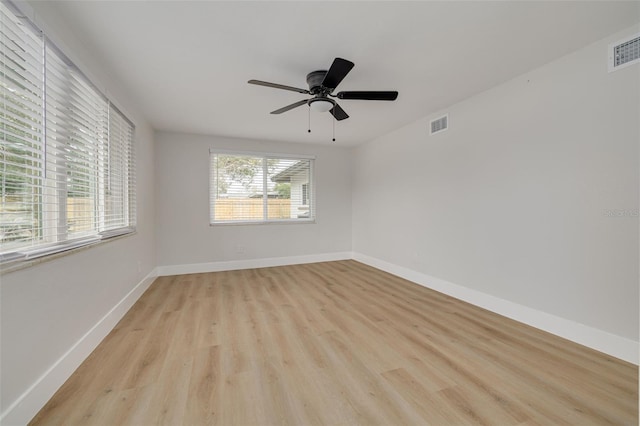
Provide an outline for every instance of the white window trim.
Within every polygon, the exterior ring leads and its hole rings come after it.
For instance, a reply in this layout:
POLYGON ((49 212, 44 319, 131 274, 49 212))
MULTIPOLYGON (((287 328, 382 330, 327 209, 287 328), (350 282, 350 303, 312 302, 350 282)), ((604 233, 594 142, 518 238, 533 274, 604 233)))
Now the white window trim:
POLYGON ((238 155, 239 156, 253 156, 271 158, 294 159, 304 159, 315 160, 317 156, 313 155, 296 154, 284 153, 271 152, 249 151, 245 151, 231 150, 211 148, 209 150, 210 155, 211 154, 238 155))

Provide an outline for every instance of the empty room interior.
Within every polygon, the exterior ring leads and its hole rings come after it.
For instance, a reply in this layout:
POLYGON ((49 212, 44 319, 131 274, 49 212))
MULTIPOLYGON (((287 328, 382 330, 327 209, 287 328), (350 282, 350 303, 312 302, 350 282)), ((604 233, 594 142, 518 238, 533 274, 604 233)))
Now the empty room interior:
POLYGON ((1 0, 0 218, 0 424, 191 425, 371 425, 535 425, 638 424, 640 129, 640 1, 511 2, 365 1, 306 2, 1 0))

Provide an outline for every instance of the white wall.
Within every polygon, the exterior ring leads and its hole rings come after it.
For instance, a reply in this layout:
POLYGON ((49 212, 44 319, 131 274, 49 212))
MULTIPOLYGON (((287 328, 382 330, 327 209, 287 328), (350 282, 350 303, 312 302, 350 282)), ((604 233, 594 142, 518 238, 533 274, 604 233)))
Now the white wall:
MULTIPOLYGON (((32 5, 35 10, 28 13, 93 81, 115 101, 118 106, 136 125, 137 187, 138 228, 136 234, 78 251, 28 268, 5 274, 0 277, 0 311, 1 329, 0 351, 1 392, 0 409, 3 424, 18 424, 27 422, 81 361, 88 355, 103 333, 109 330, 109 321, 98 324, 123 298, 155 268, 154 155, 153 131, 127 94, 110 75, 100 58, 93 56, 91 49, 70 33, 52 6, 43 1, 32 5)), ((112 316, 111 321, 118 319, 112 316)))
POLYGON ((353 200, 353 248, 356 253, 578 323, 638 342, 639 302, 638 246, 640 66, 636 65, 611 73, 607 72, 607 44, 639 30, 635 27, 589 46, 440 112, 449 112, 450 130, 433 136, 428 135, 429 120, 440 115, 435 114, 357 148, 354 155, 353 200), (625 210, 624 217, 608 217, 609 210, 625 210))
POLYGON ((158 132, 156 136, 156 155, 157 215, 156 222, 158 226, 157 243, 158 265, 163 266, 197 264, 337 253, 351 251, 351 150, 330 145, 293 144, 220 137, 158 132), (316 224, 218 225, 209 226, 209 148, 246 151, 310 155, 316 155, 314 172, 316 197, 316 224), (238 246, 244 247, 244 253, 238 253, 238 246))

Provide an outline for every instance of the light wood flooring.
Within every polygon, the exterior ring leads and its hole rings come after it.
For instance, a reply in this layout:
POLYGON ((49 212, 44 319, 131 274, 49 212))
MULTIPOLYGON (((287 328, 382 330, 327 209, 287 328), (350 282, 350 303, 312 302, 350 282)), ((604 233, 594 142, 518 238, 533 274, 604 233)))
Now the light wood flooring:
POLYGON ((638 367, 505 318, 353 261, 344 261, 281 267, 166 277, 158 278, 115 328, 34 418, 30 424, 135 425, 323 425, 407 425, 430 424, 543 425, 638 424, 638 367))

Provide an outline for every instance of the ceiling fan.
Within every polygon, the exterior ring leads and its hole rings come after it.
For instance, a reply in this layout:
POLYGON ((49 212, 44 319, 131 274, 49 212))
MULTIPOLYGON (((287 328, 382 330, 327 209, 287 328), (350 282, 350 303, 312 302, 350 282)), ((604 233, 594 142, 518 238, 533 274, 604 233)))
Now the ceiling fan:
POLYGON ((398 91, 343 91, 333 94, 334 90, 350 71, 354 67, 354 63, 341 58, 335 58, 329 70, 314 71, 308 74, 306 78, 309 89, 305 89, 257 80, 249 80, 248 83, 258 85, 297 92, 313 96, 309 99, 302 100, 271 112, 271 114, 280 114, 306 104, 315 110, 322 112, 328 111, 339 121, 349 118, 348 114, 343 110, 333 98, 348 100, 368 100, 391 101, 396 100, 398 91))

